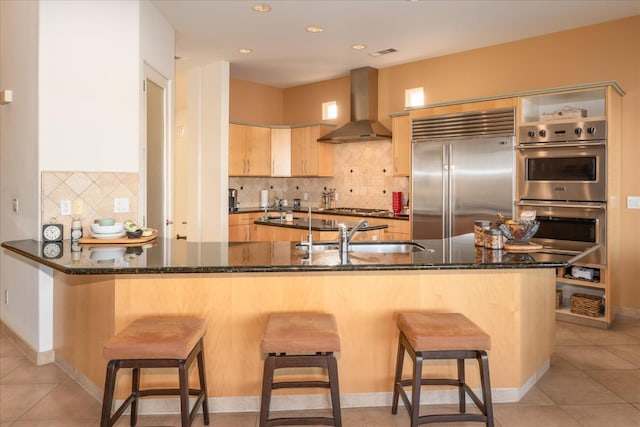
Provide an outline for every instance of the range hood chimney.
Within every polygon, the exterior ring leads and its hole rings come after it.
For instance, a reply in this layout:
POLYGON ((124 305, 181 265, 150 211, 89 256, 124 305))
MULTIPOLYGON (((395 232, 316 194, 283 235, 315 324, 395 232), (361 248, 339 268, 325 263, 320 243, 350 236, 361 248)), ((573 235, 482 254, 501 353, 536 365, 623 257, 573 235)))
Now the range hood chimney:
POLYGON ((392 133, 377 120, 378 98, 378 70, 371 67, 362 67, 351 71, 351 121, 337 129, 330 132, 317 140, 319 142, 339 143, 365 141, 378 140, 390 140, 392 133))

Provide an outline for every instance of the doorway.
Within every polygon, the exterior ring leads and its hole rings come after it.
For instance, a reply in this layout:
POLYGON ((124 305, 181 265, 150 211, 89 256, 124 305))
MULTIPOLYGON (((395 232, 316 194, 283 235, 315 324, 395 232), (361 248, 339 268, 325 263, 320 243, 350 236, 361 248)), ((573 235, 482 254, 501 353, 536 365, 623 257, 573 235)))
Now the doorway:
POLYGON ((171 174, 172 168, 171 145, 169 136, 168 80, 148 66, 145 66, 144 92, 145 108, 144 114, 145 122, 144 127, 145 135, 142 152, 140 181, 142 190, 140 198, 142 221, 145 227, 157 229, 159 237, 171 237, 173 233, 172 224, 172 187, 171 174))

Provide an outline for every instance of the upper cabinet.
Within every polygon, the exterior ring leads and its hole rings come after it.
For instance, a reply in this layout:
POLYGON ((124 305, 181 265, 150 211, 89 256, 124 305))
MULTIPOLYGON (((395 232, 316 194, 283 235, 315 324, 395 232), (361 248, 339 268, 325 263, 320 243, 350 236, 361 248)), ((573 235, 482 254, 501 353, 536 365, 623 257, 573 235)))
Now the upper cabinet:
POLYGON ((334 172, 334 148, 333 144, 327 143, 318 143, 317 139, 328 132, 332 129, 326 126, 315 125, 311 126, 297 127, 291 129, 291 176, 333 176, 334 172))
POLYGON ((273 128, 271 131, 271 176, 276 177, 287 177, 291 176, 291 128, 273 128))
POLYGON ((236 124, 230 124, 229 129, 229 176, 270 176, 271 172, 271 129, 266 127, 251 126, 236 124))
POLYGON ((393 160, 393 172, 394 176, 411 176, 411 117, 408 115, 401 115, 392 118, 392 138, 393 160))

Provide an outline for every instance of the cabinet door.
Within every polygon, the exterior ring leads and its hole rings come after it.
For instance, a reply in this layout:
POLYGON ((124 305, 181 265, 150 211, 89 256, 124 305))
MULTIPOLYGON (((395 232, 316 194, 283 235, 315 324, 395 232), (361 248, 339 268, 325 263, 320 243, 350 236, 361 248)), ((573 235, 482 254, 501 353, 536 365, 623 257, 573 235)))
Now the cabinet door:
POLYGON ((245 156, 246 150, 246 126, 235 124, 230 124, 229 129, 229 175, 234 176, 243 176, 246 172, 246 160, 245 156))
POLYGON ((286 177, 291 176, 291 129, 283 129, 277 128, 271 130, 271 176, 286 177))
POLYGON ((307 149, 305 141, 308 139, 308 128, 304 127, 291 129, 291 176, 305 176, 305 158, 307 154, 305 150, 307 149))
POLYGON ((329 132, 327 127, 316 125, 291 129, 291 174, 294 176, 333 176, 334 172, 334 156, 333 145, 329 143, 318 143, 317 140, 322 134, 329 132))
POLYGON ((392 132, 393 162, 393 172, 395 176, 411 176, 411 118, 408 116, 400 116, 392 118, 392 132))
POLYGON ((248 126, 246 132, 246 151, 247 169, 245 174, 249 176, 270 176, 271 170, 271 129, 264 127, 248 126))

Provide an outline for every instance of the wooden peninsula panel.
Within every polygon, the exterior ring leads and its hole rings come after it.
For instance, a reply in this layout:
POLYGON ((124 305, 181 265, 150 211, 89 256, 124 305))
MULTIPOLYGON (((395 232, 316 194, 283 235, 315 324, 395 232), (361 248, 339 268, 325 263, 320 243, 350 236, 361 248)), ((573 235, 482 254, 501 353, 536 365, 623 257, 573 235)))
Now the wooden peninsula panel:
MULTIPOLYGON (((336 314, 343 349, 338 356, 341 394, 391 392, 398 334, 395 322, 400 311, 424 310, 462 312, 491 335, 492 348, 489 354, 493 390, 504 389, 521 397, 547 367, 554 343, 555 295, 554 269, 478 269, 470 270, 349 271, 267 273, 71 276, 54 271, 55 293, 54 317, 57 355, 102 390, 106 363, 102 356, 102 344, 137 318, 162 314, 171 316, 192 315, 208 318, 208 328, 205 340, 208 387, 210 398, 260 396, 263 360, 258 347, 268 313, 287 311, 324 311, 336 314)), ((155 374, 142 376, 146 384, 174 383, 176 376, 155 374)), ((443 363, 425 369, 452 372, 455 364, 443 363)), ((476 369, 469 369, 469 384, 477 384, 476 369)), ((121 398, 129 384, 126 379, 119 381, 121 398)))

